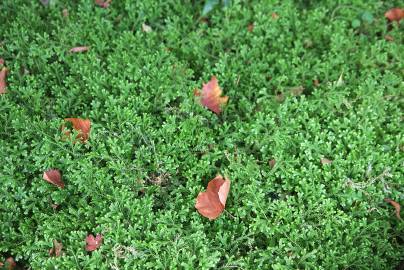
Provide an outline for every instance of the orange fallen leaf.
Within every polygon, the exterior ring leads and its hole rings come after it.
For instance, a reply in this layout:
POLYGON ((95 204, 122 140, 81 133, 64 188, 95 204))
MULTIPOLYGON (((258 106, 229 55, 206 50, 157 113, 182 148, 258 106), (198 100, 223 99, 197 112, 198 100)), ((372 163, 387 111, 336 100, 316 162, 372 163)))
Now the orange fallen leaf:
POLYGON ((0 94, 4 94, 8 91, 6 91, 7 85, 6 78, 8 71, 9 70, 5 67, 3 67, 0 72, 0 94))
POLYGON ((333 163, 332 162, 332 160, 325 158, 321 158, 320 161, 322 165, 329 164, 333 163))
POLYGON ((210 81, 208 83, 204 84, 201 92, 199 89, 194 90, 194 95, 197 96, 201 96, 200 101, 203 106, 206 107, 217 114, 221 114, 221 106, 227 103, 228 99, 228 96, 225 96, 221 97, 222 91, 218 84, 218 79, 214 76, 212 76, 210 81))
POLYGON ((205 192, 199 193, 197 197, 195 206, 198 212, 203 216, 209 218, 209 220, 213 220, 220 216, 220 214, 224 211, 227 198, 230 188, 230 180, 224 178, 220 175, 218 175, 208 183, 208 186, 205 192))
POLYGON ((99 6, 100 7, 104 8, 108 8, 112 1, 113 0, 95 0, 95 4, 99 6))
MULTIPOLYGON (((65 118, 64 120, 68 122, 72 123, 73 129, 77 130, 79 133, 76 138, 76 139, 80 139, 84 144, 89 138, 90 131, 91 127, 91 122, 89 119, 73 118, 65 118)), ((69 137, 70 135, 70 131, 66 130, 65 126, 62 126, 62 130, 64 131, 65 135, 69 137)))
POLYGON ((395 208, 396 216, 397 218, 401 220, 400 212, 401 208, 400 204, 389 198, 385 198, 384 201, 389 203, 395 208))
POLYGON ((104 237, 100 234, 97 234, 95 238, 92 234, 89 234, 86 238, 86 248, 85 246, 86 251, 93 251, 97 249, 101 246, 103 238, 104 237))
POLYGON ((53 256, 58 257, 62 255, 62 250, 63 246, 62 243, 58 242, 57 240, 53 240, 53 246, 49 251, 49 256, 53 256))
POLYGON ((52 184, 60 188, 64 188, 65 185, 63 181, 62 182, 62 177, 60 171, 56 169, 50 169, 52 170, 45 171, 43 175, 43 179, 52 184))
POLYGON ((77 46, 79 47, 74 47, 69 50, 69 52, 74 53, 80 53, 85 52, 89 50, 89 47, 87 46, 77 46))
POLYGON ((6 259, 5 263, 0 262, 0 267, 4 267, 4 269, 9 270, 11 270, 15 268, 16 266, 16 264, 13 258, 11 257, 10 257, 6 259))
POLYGON ((384 14, 386 18, 390 21, 399 21, 404 18, 404 9, 400 8, 393 8, 389 10, 384 14))

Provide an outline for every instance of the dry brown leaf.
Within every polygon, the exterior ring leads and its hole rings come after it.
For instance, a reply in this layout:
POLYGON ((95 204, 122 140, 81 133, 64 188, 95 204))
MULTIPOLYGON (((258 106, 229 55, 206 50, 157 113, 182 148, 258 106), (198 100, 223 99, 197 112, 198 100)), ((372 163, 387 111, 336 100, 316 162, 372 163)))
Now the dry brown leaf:
POLYGON ((302 86, 298 86, 290 88, 290 91, 293 96, 299 96, 303 93, 304 89, 304 87, 302 86))
POLYGON ((85 246, 86 251, 93 251, 97 249, 101 246, 103 240, 103 236, 101 234, 97 234, 95 238, 92 234, 89 234, 86 238, 86 248, 85 246))
POLYGON ((220 175, 218 175, 208 183, 208 186, 205 192, 199 193, 197 197, 195 206, 198 212, 203 216, 209 218, 209 220, 213 220, 220 216, 220 214, 224 211, 227 198, 230 188, 230 180, 224 178, 220 175))
POLYGON ((74 53, 80 53, 85 52, 89 50, 89 47, 87 46, 77 46, 79 47, 74 47, 69 50, 69 52, 74 53))
POLYGON ((320 84, 318 79, 314 79, 313 81, 313 85, 316 87, 318 87, 320 84))
POLYGON ((285 95, 281 92, 277 92, 275 96, 275 100, 280 103, 284 101, 285 99, 285 95))
POLYGON ((0 66, 3 66, 5 62, 3 58, 0 58, 0 66))
POLYGON ((69 12, 68 9, 64 8, 62 12, 63 17, 68 17, 69 16, 69 12))
POLYGON ((203 85, 202 91, 196 90, 194 90, 194 95, 196 96, 200 96, 200 101, 203 106, 206 107, 212 111, 219 115, 221 112, 221 106, 227 103, 228 99, 228 96, 225 96, 221 97, 222 91, 218 84, 218 79, 214 76, 212 76, 210 81, 208 83, 204 84, 203 85))
POLYGON ((112 1, 113 0, 95 0, 95 4, 102 8, 108 8, 112 1))
POLYGON ((389 10, 384 14, 386 18, 390 21, 395 21, 399 22, 400 20, 404 18, 404 9, 400 8, 393 8, 389 10))
POLYGON ((268 163, 271 169, 275 167, 276 163, 276 160, 275 159, 271 159, 271 161, 270 159, 268 163))
MULTIPOLYGON (((81 142, 85 143, 89 138, 91 126, 91 122, 89 119, 73 118, 66 118, 65 121, 72 123, 73 129, 74 129, 79 132, 79 133, 76 138, 77 139, 81 140, 81 142)), ((66 128, 63 124, 62 129, 62 130, 66 136, 70 137, 70 131, 66 129, 66 128)))
POLYGON ((6 78, 8 71, 9 70, 5 67, 3 67, 0 72, 0 94, 4 94, 8 91, 6 91, 7 85, 6 78))
POLYGON ((321 158, 320 161, 322 165, 331 164, 332 162, 332 160, 325 158, 321 158))
POLYGON ((49 256, 51 256, 58 257, 62 255, 62 250, 63 246, 62 243, 58 242, 57 240, 53 240, 53 246, 49 251, 49 256))
POLYGON ((142 31, 146 33, 149 33, 153 31, 151 27, 148 25, 144 23, 142 25, 142 31))
POLYGON ((11 257, 9 257, 9 259, 8 257, 4 263, 0 262, 0 267, 2 267, 7 270, 13 270, 16 266, 16 264, 13 258, 11 257))
POLYGON ((254 28, 254 23, 250 23, 247 27, 248 32, 253 32, 254 28))
POLYGON ((277 20, 279 17, 280 16, 276 13, 274 11, 271 15, 272 19, 277 20))
POLYGON ((401 220, 400 212, 401 208, 400 204, 389 198, 385 198, 384 200, 392 205, 395 209, 396 217, 401 220))
POLYGON ((45 171, 43 175, 43 179, 52 184, 60 188, 64 188, 65 185, 63 181, 62 182, 62 177, 60 171, 56 169, 50 169, 52 170, 45 171))

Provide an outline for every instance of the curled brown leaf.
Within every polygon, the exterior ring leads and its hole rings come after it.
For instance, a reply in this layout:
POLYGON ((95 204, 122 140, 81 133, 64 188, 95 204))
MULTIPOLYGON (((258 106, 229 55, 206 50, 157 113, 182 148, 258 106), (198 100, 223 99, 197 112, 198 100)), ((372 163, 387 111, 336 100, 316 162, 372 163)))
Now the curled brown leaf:
POLYGON ((102 245, 103 237, 101 234, 97 234, 95 238, 92 234, 89 234, 86 238, 86 248, 85 246, 86 251, 93 251, 97 249, 102 245))
MULTIPOLYGON (((81 140, 81 142, 85 143, 89 138, 91 127, 91 122, 89 119, 73 118, 65 118, 64 120, 71 123, 74 129, 79 132, 79 133, 76 138, 77 139, 81 140)), ((64 124, 61 128, 65 135, 68 137, 70 136, 70 131, 65 128, 64 124)))
POLYGON ((208 183, 208 186, 205 192, 199 193, 197 197, 195 207, 200 214, 205 217, 209 218, 209 220, 213 220, 220 216, 223 211, 224 211, 227 198, 230 188, 230 180, 224 178, 220 175, 218 175, 208 183))
POLYGON ((389 198, 385 198, 384 201, 390 203, 395 209, 396 217, 401 220, 400 212, 401 208, 400 204, 393 200, 389 198))
POLYGON ((8 71, 9 70, 5 67, 3 67, 0 72, 0 94, 4 94, 8 91, 6 91, 7 85, 6 78, 8 71))
POLYGON ((62 255, 62 250, 63 246, 62 243, 58 242, 57 240, 53 240, 53 246, 49 251, 49 256, 51 256, 58 257, 62 255))
POLYGON ((43 175, 43 179, 52 184, 60 188, 64 188, 65 185, 63 181, 62 182, 62 177, 60 171, 56 169, 50 169, 52 170, 45 171, 43 175))
POLYGON ((87 46, 77 46, 79 47, 74 47, 69 50, 69 52, 74 53, 80 53, 85 52, 89 50, 89 47, 87 46))
POLYGON ((200 96, 200 101, 202 105, 217 114, 220 114, 222 110, 222 106, 227 103, 228 99, 228 96, 225 96, 221 97, 222 93, 222 91, 218 84, 218 79, 214 76, 212 76, 210 81, 208 83, 204 84, 203 85, 202 91, 196 90, 194 90, 194 95, 196 96, 200 96))
POLYGON ((404 18, 404 8, 393 8, 389 10, 384 14, 386 18, 390 21, 397 21, 397 22, 404 18))

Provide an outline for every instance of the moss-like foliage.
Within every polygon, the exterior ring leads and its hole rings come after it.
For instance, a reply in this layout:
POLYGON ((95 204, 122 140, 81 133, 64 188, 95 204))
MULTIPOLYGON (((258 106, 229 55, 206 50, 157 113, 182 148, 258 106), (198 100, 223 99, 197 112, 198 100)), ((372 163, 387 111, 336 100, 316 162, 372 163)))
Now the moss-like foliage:
POLYGON ((403 160, 402 109, 403 95, 404 23, 387 24, 383 14, 400 1, 302 1, 234 1, 224 9, 220 4, 202 20, 203 1, 149 0, 114 0, 106 10, 97 6, 91 1, 67 1, 53 0, 45 7, 40 1, 0 0, 0 55, 8 69, 8 93, 0 96, 0 262, 11 255, 22 268, 41 269, 394 269, 403 258, 403 222, 395 217, 394 208, 383 200, 388 197, 403 204, 403 160), (196 195, 219 173, 228 177, 232 184, 226 204, 226 212, 213 222, 203 217, 194 208, 196 195), (224 95, 229 96, 228 103, 219 117, 196 102, 192 92, 213 76, 217 77, 224 95), (91 136, 86 144, 64 141, 60 128, 64 118, 77 117, 91 119, 91 136), (66 189, 58 189, 42 179, 43 171, 57 167, 63 174, 66 189), (90 234, 103 234, 103 244, 94 252, 85 252, 85 237, 90 234), (63 256, 50 258, 48 251, 53 245, 53 240, 63 243, 63 256), (77 54, 68 52, 74 46, 91 46, 88 52, 77 54), (143 22, 154 30, 148 33, 142 31, 143 22), (320 158, 332 159, 332 164, 321 164, 320 158), (267 162, 272 159, 277 160, 274 169, 267 162), (66 7, 69 17, 61 15, 66 7))

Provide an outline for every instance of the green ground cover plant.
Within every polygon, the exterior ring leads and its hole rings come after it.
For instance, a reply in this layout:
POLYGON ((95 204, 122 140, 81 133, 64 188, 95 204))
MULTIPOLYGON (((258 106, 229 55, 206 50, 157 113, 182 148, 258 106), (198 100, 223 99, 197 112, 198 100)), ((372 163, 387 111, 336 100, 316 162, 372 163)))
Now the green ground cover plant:
POLYGON ((105 9, 90 1, 49 1, 1 0, 0 5, 0 57, 9 71, 7 77, 7 93, 0 96, 0 262, 12 256, 20 269, 397 269, 404 259, 404 225, 385 198, 403 203, 404 141, 402 133, 404 22, 388 23, 384 16, 385 11, 400 5, 399 1, 316 1, 302 0, 234 1, 216 4, 203 18, 204 1, 147 0, 143 1, 115 0, 105 9), (195 210, 195 198, 218 173, 232 180, 225 212, 212 222, 195 210), (214 75, 229 100, 220 115, 202 107, 193 93, 214 75), (64 139, 60 128, 69 117, 91 119, 91 133, 86 144, 64 139), (61 189, 42 180, 43 172, 56 167, 62 172, 65 187, 61 189), (85 238, 90 234, 103 236, 102 245, 92 252, 85 249, 85 238), (49 256, 54 239, 63 245, 61 256, 49 256), (68 53, 75 46, 90 46, 86 53, 68 53))

